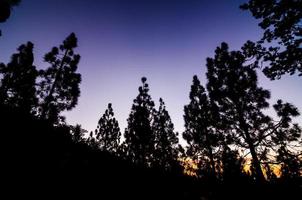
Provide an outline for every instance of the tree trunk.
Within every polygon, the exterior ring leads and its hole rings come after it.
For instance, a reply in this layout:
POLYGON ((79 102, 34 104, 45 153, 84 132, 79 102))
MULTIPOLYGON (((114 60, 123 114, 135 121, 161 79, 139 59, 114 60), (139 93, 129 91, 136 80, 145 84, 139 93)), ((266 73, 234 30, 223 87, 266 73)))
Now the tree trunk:
POLYGON ((214 159, 213 152, 208 140, 208 134, 206 134, 206 143, 208 150, 210 160, 210 164, 212 169, 211 172, 214 179, 216 178, 216 174, 215 165, 214 159))
POLYGON ((253 163, 252 163, 256 171, 256 181, 260 184, 264 183, 265 182, 265 178, 261 168, 260 162, 257 155, 254 144, 253 143, 249 133, 248 130, 247 126, 243 120, 242 116, 240 120, 240 125, 243 129, 245 137, 246 137, 245 139, 249 147, 252 157, 253 163))
POLYGON ((65 60, 67 55, 69 51, 69 50, 68 48, 65 52, 59 67, 55 77, 55 79, 53 83, 49 93, 47 97, 45 98, 45 102, 43 106, 42 107, 42 119, 46 119, 47 112, 49 108, 48 109, 50 102, 51 104, 52 99, 51 99, 54 92, 54 90, 57 85, 58 77, 61 72, 64 65, 65 60))
POLYGON ((246 135, 246 139, 249 146, 250 151, 252 156, 253 162, 253 166, 255 167, 256 173, 256 178, 258 183, 263 183, 265 182, 265 178, 261 168, 260 162, 257 155, 255 148, 252 142, 251 141, 250 135, 248 134, 244 134, 246 135))

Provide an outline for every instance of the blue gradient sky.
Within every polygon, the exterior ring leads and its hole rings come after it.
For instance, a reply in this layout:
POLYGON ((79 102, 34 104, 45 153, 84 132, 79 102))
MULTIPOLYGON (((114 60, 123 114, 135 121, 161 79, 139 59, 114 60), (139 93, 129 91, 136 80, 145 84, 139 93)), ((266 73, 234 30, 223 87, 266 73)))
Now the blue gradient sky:
MULTIPOLYGON (((11 18, 5 23, 0 25, 3 35, 0 39, 0 61, 7 62, 10 56, 20 44, 31 41, 35 44, 35 64, 40 68, 46 67, 42 57, 53 46, 57 46, 70 32, 75 32, 79 40, 79 47, 77 51, 82 57, 78 70, 82 74, 81 95, 78 106, 73 110, 65 114, 69 123, 74 124, 78 123, 88 130, 94 130, 99 118, 106 108, 108 103, 111 102, 122 131, 127 126, 127 120, 133 100, 137 95, 141 77, 147 76, 151 95, 157 106, 158 99, 162 97, 165 101, 177 131, 183 132, 183 106, 189 102, 189 93, 193 75, 197 74, 200 78, 202 83, 206 84, 205 73, 205 59, 209 56, 213 56, 215 48, 223 41, 229 43, 231 49, 238 49, 247 39, 256 40, 260 38, 261 30, 257 27, 257 22, 248 12, 240 11, 239 6, 244 0, 83 0, 23 0, 20 6, 14 8, 11 18)), ((294 76, 281 78, 282 80, 271 82, 260 73, 260 84, 272 92, 272 101, 281 98, 294 104, 302 111, 301 93, 299 87, 302 79, 294 76)), ((298 121, 302 121, 300 117, 298 121)))

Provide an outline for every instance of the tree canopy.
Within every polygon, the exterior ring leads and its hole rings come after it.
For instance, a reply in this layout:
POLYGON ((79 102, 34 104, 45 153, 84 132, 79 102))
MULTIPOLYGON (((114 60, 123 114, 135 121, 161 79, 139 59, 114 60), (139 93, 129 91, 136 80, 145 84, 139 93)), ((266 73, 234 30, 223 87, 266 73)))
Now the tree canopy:
POLYGON ((149 86, 146 81, 148 80, 144 77, 142 79, 142 86, 139 87, 139 92, 138 96, 134 99, 130 114, 128 120, 128 126, 125 131, 125 147, 126 155, 136 163, 149 166, 153 160, 153 154, 155 142, 155 135, 152 129, 152 124, 154 120, 154 114, 155 110, 154 107, 154 103, 149 94, 149 86))
POLYGON ((177 162, 179 152, 178 151, 179 146, 178 145, 178 135, 174 130, 174 125, 167 110, 164 102, 162 98, 159 99, 160 106, 159 104, 159 109, 155 111, 154 116, 154 120, 152 126, 153 131, 155 136, 155 143, 154 158, 153 165, 164 169, 169 170, 175 166, 178 161, 177 162))
POLYGON ((70 110, 76 106, 80 94, 80 90, 79 85, 81 81, 81 75, 75 71, 77 70, 80 59, 80 55, 74 53, 74 50, 77 46, 77 39, 74 33, 71 33, 63 42, 59 47, 53 47, 49 53, 45 54, 44 58, 45 62, 49 63, 51 65, 45 70, 40 70, 39 72, 40 80, 38 84, 38 93, 40 104, 41 118, 47 119, 53 121, 58 121, 59 114, 63 111, 70 110))
POLYGON ((112 105, 110 102, 105 112, 100 119, 99 119, 97 128, 95 131, 96 139, 100 149, 111 152, 117 152, 119 147, 120 139, 121 135, 120 130, 118 123, 119 122, 115 119, 113 110, 112 105))
POLYGON ((256 66, 262 68, 265 75, 271 79, 280 79, 282 75, 287 74, 293 75, 294 74, 302 75, 302 50, 301 46, 302 42, 302 28, 301 24, 302 16, 302 0, 269 0, 265 1, 259 0, 251 0, 240 6, 244 10, 249 10, 254 17, 260 20, 259 25, 264 31, 263 36, 257 43, 249 42, 244 46, 249 48, 250 56, 253 56, 257 61, 256 66))
POLYGON ((36 81, 38 74, 38 72, 33 64, 34 60, 33 51, 34 45, 30 41, 25 44, 21 45, 18 49, 18 53, 13 54, 10 62, 6 65, 2 63, 0 65, 0 72, 2 76, 0 88, 0 100, 1 104, 9 105, 11 107, 22 109, 23 111, 28 113, 32 112, 37 108, 36 85, 36 81))

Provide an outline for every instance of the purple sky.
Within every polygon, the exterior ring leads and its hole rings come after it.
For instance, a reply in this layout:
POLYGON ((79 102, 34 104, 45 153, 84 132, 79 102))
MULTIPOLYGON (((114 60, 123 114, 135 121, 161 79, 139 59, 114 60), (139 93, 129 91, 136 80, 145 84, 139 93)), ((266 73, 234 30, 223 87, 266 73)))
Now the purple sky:
MULTIPOLYGON (((73 110, 65 114, 69 123, 74 124, 78 123, 88 130, 94 130, 99 118, 106 108, 108 103, 111 102, 122 131, 127 125, 127 120, 133 100, 137 95, 141 77, 146 75, 150 88, 150 93, 157 106, 160 96, 164 99, 177 131, 183 132, 183 106, 189 102, 189 93, 193 75, 197 74, 200 78, 202 83, 206 84, 205 73, 205 60, 207 56, 212 56, 216 47, 223 41, 229 43, 231 49, 238 49, 247 39, 256 40, 260 38, 261 30, 257 27, 257 22, 248 12, 240 11, 239 6, 244 0, 102 0, 23 0, 20 6, 14 8, 11 18, 5 23, 0 25, 3 35, 0 39, 0 61, 7 62, 10 56, 20 44, 31 41, 35 44, 35 64, 40 68, 48 66, 42 62, 43 55, 53 47, 61 43, 69 33, 75 32, 79 40, 79 47, 77 51, 82 57, 78 70, 82 74, 81 95, 78 106, 73 110)), ((302 110, 301 91, 299 87, 302 79, 295 76, 286 76, 278 81, 270 81, 260 73, 260 85, 272 92, 272 103, 280 98, 292 103, 302 110)), ((297 121, 302 122, 301 117, 297 121)))

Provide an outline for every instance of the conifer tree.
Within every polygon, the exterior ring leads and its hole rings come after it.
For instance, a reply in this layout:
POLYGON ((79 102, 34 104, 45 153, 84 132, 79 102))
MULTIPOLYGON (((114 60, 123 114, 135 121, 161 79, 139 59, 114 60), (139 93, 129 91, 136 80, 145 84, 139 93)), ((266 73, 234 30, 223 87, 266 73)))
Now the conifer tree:
POLYGON ((208 97, 206 93, 205 88, 201 85, 199 80, 196 74, 193 78, 193 83, 191 87, 190 96, 190 103, 184 107, 185 130, 182 137, 186 140, 189 145, 188 150, 188 155, 198 160, 200 165, 202 165, 206 168, 210 167, 209 171, 212 177, 216 177, 215 166, 215 149, 219 144, 219 134, 214 130, 213 121, 212 115, 213 115, 208 97))
POLYGON ((101 150, 103 150, 111 152, 117 152, 119 145, 121 135, 119 125, 117 120, 115 119, 113 110, 111 102, 110 104, 109 102, 108 107, 102 117, 99 119, 97 128, 95 131, 96 139, 98 143, 101 150))
POLYGON ((178 156, 178 139, 177 134, 174 130, 174 125, 171 120, 170 116, 166 108, 164 101, 160 97, 159 101, 160 105, 158 111, 155 112, 153 124, 153 129, 155 136, 155 142, 154 161, 154 165, 159 167, 163 169, 169 170, 176 164, 178 156))
POLYGON ((300 115, 300 114, 297 108, 291 104, 287 103, 283 103, 283 100, 278 100, 274 107, 278 116, 280 121, 276 127, 276 134, 271 135, 271 142, 270 144, 277 155, 276 159, 277 163, 281 163, 281 174, 283 178, 295 178, 301 176, 302 172, 302 166, 301 157, 302 153, 301 146, 302 148, 301 127, 296 123, 292 123, 292 117, 296 117, 300 115))
POLYGON ((255 171, 256 178, 259 183, 266 181, 261 168, 261 155, 268 148, 273 149, 274 145, 272 142, 275 137, 278 142, 285 141, 290 142, 289 138, 280 139, 280 134, 285 133, 300 132, 296 125, 291 125, 292 118, 298 115, 297 111, 295 107, 281 101, 278 101, 274 107, 280 119, 276 121, 264 114, 263 110, 269 107, 268 99, 270 98, 270 92, 258 86, 256 71, 245 64, 247 59, 244 53, 237 51, 228 52, 228 45, 222 42, 222 45, 216 49, 214 58, 207 58, 207 65, 208 70, 207 74, 208 82, 207 87, 211 103, 218 111, 219 118, 225 125, 225 133, 232 138, 235 144, 243 148, 248 148, 251 154, 253 167, 255 171))
POLYGON ((18 53, 13 54, 10 62, 6 65, 2 63, 0 65, 0 72, 2 76, 0 88, 0 100, 1 104, 8 105, 15 108, 21 109, 25 112, 28 113, 32 112, 37 105, 37 99, 35 95, 36 90, 35 86, 36 80, 38 73, 35 66, 33 64, 34 59, 33 52, 33 45, 30 41, 26 44, 21 45, 18 49, 18 53))
POLYGON ((142 86, 139 87, 139 92, 138 96, 134 99, 131 111, 128 120, 128 126, 125 131, 125 140, 124 144, 126 156, 132 160, 133 162, 141 165, 150 166, 153 160, 153 155, 155 143, 155 137, 154 133, 152 129, 152 125, 154 118, 154 103, 151 98, 149 94, 149 87, 147 83, 147 80, 144 76, 142 79, 142 86))
POLYGON ((81 81, 81 75, 75 71, 77 71, 78 64, 80 60, 80 55, 74 54, 74 50, 77 46, 77 39, 74 33, 71 33, 63 42, 59 47, 53 47, 51 51, 44 56, 44 61, 51 65, 45 70, 40 70, 40 79, 38 93, 40 99, 41 109, 41 118, 50 120, 52 122, 57 122, 59 115, 63 111, 70 110, 76 106, 80 94, 80 90, 79 85, 81 81))
MULTIPOLYGON (((261 167, 260 162, 254 143, 257 139, 257 137, 254 130, 258 128, 260 129, 264 123, 268 123, 270 119, 262 113, 262 109, 267 108, 269 105, 267 101, 270 97, 270 92, 257 86, 257 79, 256 72, 249 68, 244 68, 243 64, 245 60, 244 56, 238 51, 229 52, 227 43, 222 43, 221 46, 216 49, 214 58, 207 58, 207 65, 208 70, 207 74, 208 82, 207 87, 212 104, 218 107, 223 120, 227 124, 230 131, 236 131, 237 134, 243 138, 251 153, 258 181, 262 183, 265 179, 261 167)), ((242 140, 238 140, 239 144, 242 140)))

